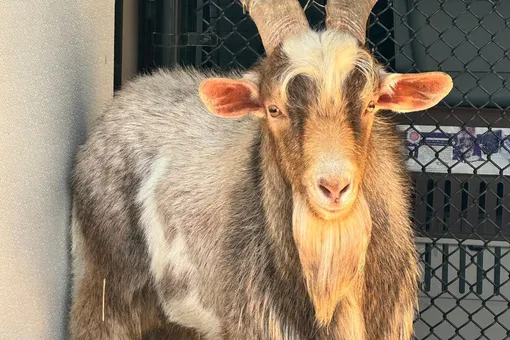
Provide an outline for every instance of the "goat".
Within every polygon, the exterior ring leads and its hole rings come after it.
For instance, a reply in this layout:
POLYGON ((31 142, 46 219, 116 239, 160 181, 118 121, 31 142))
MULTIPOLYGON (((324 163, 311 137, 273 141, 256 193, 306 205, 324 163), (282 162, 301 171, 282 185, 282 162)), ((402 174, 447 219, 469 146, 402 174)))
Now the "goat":
POLYGON ((73 176, 72 254, 74 276, 70 331, 72 339, 132 340, 158 327, 170 339, 327 339, 360 340, 410 339, 416 312, 419 270, 409 212, 410 190, 396 128, 382 111, 411 112, 433 107, 452 90, 452 79, 444 73, 388 74, 364 46, 366 22, 375 0, 328 0, 326 31, 312 31, 297 0, 244 0, 243 4, 258 27, 267 56, 244 74, 235 72, 224 75, 188 69, 161 70, 149 76, 141 76, 123 88, 99 118, 95 128, 79 152, 73 176))

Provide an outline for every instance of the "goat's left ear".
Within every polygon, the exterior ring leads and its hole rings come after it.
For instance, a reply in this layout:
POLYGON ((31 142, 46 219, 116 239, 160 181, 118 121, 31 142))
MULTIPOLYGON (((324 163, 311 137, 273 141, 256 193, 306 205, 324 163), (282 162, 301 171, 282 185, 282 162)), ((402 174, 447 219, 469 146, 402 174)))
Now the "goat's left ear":
POLYGON ((209 111, 216 115, 224 117, 240 117, 250 113, 258 114, 264 109, 259 102, 259 91, 257 85, 250 80, 245 79, 211 78, 205 80, 200 84, 199 93, 201 100, 209 111))
POLYGON ((426 72, 428 73, 408 74, 388 74, 383 77, 380 92, 380 96, 377 103, 378 108, 403 113, 424 110, 434 106, 440 102, 453 88, 453 82, 450 76, 441 72, 426 72))

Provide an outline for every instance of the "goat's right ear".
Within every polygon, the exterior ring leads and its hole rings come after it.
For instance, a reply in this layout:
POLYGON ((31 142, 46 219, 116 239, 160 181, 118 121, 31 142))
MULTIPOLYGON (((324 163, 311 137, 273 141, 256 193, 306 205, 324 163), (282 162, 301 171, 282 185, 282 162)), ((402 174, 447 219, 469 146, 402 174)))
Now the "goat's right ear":
POLYGON ((216 115, 224 117, 240 117, 250 113, 260 115, 263 111, 263 107, 259 102, 259 90, 255 83, 246 79, 235 80, 226 78, 212 78, 204 80, 200 85, 199 92, 201 100, 209 111, 216 115))

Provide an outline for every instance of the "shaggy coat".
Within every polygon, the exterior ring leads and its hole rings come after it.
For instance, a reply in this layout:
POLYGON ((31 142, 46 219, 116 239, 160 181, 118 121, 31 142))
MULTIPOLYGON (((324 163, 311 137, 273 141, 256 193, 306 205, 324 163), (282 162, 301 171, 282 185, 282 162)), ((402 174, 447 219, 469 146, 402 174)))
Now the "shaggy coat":
MULTIPOLYGON (((73 178, 73 251, 74 283, 71 329, 72 339, 136 339, 158 328, 169 339, 200 337, 207 339, 328 339, 359 340, 410 339, 417 298, 418 267, 409 215, 409 188, 395 125, 371 109, 373 97, 378 95, 386 74, 356 40, 338 32, 315 33, 310 31, 295 41, 287 41, 246 75, 228 74, 236 91, 229 98, 241 98, 245 88, 256 89, 251 98, 263 108, 251 115, 227 119, 212 114, 205 106, 213 104, 218 87, 204 87, 204 80, 220 76, 188 69, 162 70, 150 76, 139 77, 119 92, 100 118, 79 154, 73 178), (352 176, 346 211, 335 217, 323 214, 310 194, 311 186, 302 179, 320 169, 332 169, 331 164, 343 164, 352 176)), ((388 87, 405 94, 406 88, 394 82, 388 87)), ((389 92, 380 96, 380 102, 388 101, 389 92)))

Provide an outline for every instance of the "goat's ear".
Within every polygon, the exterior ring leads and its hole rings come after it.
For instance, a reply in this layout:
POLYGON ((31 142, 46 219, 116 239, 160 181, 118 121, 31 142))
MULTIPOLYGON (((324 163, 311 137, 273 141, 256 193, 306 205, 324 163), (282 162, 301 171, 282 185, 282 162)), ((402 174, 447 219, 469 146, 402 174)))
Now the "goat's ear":
POLYGON ((263 107, 259 102, 259 91, 257 85, 251 81, 246 79, 235 80, 226 78, 210 78, 201 83, 199 91, 200 98, 210 112, 216 115, 224 117, 239 117, 251 113, 258 115, 263 112, 263 107))
POLYGON ((408 74, 388 74, 383 77, 380 92, 380 96, 377 103, 378 108, 390 110, 403 113, 424 110, 434 106, 440 102, 451 90, 454 85, 450 76, 441 72, 426 72, 428 73, 408 74))

